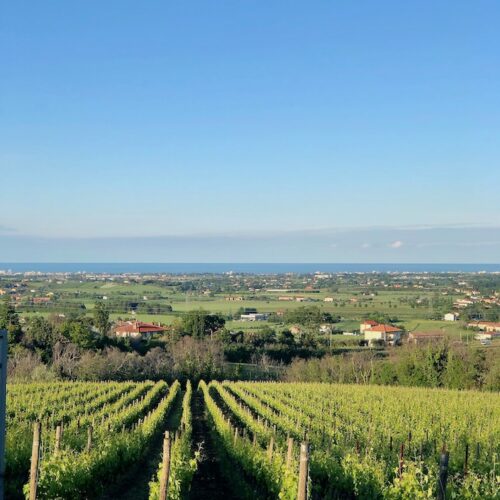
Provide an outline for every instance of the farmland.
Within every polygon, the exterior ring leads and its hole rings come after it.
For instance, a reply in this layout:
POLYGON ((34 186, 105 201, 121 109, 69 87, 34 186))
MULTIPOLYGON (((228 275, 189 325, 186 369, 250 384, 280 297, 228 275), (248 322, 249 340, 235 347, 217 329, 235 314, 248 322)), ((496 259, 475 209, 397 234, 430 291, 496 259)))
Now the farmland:
MULTIPOLYGON (((113 320, 132 317, 144 321, 154 321, 169 325, 189 311, 199 309, 223 315, 230 329, 253 329, 256 325, 238 321, 241 309, 254 310, 272 316, 277 323, 283 323, 283 313, 312 304, 339 319, 338 329, 355 327, 365 317, 379 313, 394 318, 407 330, 418 329, 441 330, 453 338, 467 334, 464 320, 452 323, 442 321, 443 314, 451 310, 455 301, 462 299, 484 282, 484 276, 468 274, 351 274, 339 273, 320 279, 315 275, 89 275, 82 274, 22 275, 0 277, 0 287, 14 296, 19 314, 29 317, 36 314, 46 316, 55 313, 91 314, 97 300, 105 301, 113 320)), ((498 277, 491 276, 491 291, 498 287, 498 277)))
POLYGON ((168 489, 167 498, 290 498, 323 498, 427 498, 442 494, 450 498, 498 498, 500 491, 497 467, 500 438, 500 397, 498 393, 348 385, 202 381, 197 385, 159 382, 117 383, 65 382, 14 384, 9 386, 7 408, 7 489, 10 498, 20 498, 36 487, 37 498, 161 498, 161 490, 168 489))

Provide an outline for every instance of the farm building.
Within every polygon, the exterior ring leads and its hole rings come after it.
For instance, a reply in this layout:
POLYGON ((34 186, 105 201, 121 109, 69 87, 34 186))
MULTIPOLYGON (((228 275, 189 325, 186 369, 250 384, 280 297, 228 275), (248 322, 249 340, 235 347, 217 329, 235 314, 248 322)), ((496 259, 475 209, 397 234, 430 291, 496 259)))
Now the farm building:
POLYGON ((408 336, 408 342, 411 343, 418 344, 442 341, 445 337, 444 333, 437 331, 439 332, 411 332, 408 336))
POLYGON ((390 325, 380 324, 375 325, 377 326, 373 326, 369 329, 364 330, 364 337, 366 341, 367 339, 369 345, 373 345, 377 342, 381 342, 385 344, 394 345, 400 343, 402 332, 400 328, 390 325))
POLYGON ((446 313, 444 316, 444 320, 447 321, 457 321, 459 317, 460 316, 456 313, 452 312, 450 313, 446 313))
POLYGON ((163 333, 165 330, 165 328, 155 324, 142 322, 134 320, 130 321, 119 322, 115 328, 115 334, 117 337, 137 339, 146 339, 151 338, 152 335, 158 333, 163 333))
POLYGON ((325 297, 324 300, 324 302, 330 302, 328 303, 334 302, 334 298, 332 297, 325 297))

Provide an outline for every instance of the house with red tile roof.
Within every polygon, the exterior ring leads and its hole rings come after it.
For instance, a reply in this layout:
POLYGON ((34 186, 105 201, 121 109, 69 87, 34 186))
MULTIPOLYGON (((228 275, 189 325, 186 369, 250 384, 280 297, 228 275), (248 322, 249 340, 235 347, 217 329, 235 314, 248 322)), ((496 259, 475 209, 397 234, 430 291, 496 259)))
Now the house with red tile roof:
POLYGON ((115 334, 117 337, 137 339, 146 339, 150 338, 155 334, 163 333, 165 330, 165 328, 151 323, 147 323, 135 320, 131 321, 119 322, 115 328, 115 334))
POLYGON ((471 322, 467 324, 467 326, 472 328, 476 328, 483 331, 490 332, 500 332, 500 322, 482 321, 474 321, 476 322, 471 322))
POLYGON ((401 336, 403 332, 401 328, 390 325, 384 324, 378 324, 368 329, 364 330, 364 338, 368 341, 368 345, 374 345, 379 342, 385 344, 394 345, 399 344, 401 340, 401 336))

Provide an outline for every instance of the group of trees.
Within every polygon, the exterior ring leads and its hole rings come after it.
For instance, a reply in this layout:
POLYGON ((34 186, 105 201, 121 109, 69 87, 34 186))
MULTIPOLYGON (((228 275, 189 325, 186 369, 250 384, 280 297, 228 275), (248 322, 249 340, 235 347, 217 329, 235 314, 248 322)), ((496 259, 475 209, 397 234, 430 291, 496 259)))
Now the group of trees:
POLYGON ((318 325, 322 323, 334 323, 340 321, 340 318, 322 310, 319 306, 304 306, 294 309, 289 309, 284 314, 284 322, 290 324, 297 324, 307 326, 318 325))
POLYGON ((495 322, 500 320, 500 306, 494 304, 490 304, 486 305, 479 303, 474 303, 476 304, 471 304, 464 308, 461 315, 461 319, 468 321, 493 321, 495 322))
POLYGON ((481 349, 472 349, 466 346, 444 342, 418 346, 408 345, 398 349, 391 350, 388 357, 382 357, 376 352, 358 352, 337 356, 326 356, 320 359, 294 360, 287 369, 286 378, 291 381, 316 381, 342 383, 352 383, 436 387, 460 389, 500 390, 500 360, 493 351, 481 349))
POLYGON ((95 380, 162 379, 216 377, 222 373, 224 358, 223 343, 214 334, 224 326, 224 319, 217 315, 212 315, 202 311, 194 311, 184 316, 178 335, 174 335, 165 342, 155 344, 133 343, 110 335, 112 324, 107 306, 102 302, 95 303, 92 317, 74 314, 65 316, 54 314, 46 318, 36 314, 22 323, 14 307, 7 298, 0 303, 0 328, 9 331, 9 359, 8 376, 14 379, 45 380, 57 378, 95 380))
POLYGON ((112 340, 108 335, 111 325, 107 309, 100 303, 96 303, 92 317, 76 314, 72 314, 64 316, 53 314, 47 318, 38 315, 30 317, 22 326, 17 313, 8 299, 0 304, 0 328, 5 328, 9 333, 9 349, 11 353, 24 348, 38 354, 43 361, 48 362, 52 360, 54 347, 58 343, 66 343, 70 342, 83 349, 104 348, 114 344, 112 340))

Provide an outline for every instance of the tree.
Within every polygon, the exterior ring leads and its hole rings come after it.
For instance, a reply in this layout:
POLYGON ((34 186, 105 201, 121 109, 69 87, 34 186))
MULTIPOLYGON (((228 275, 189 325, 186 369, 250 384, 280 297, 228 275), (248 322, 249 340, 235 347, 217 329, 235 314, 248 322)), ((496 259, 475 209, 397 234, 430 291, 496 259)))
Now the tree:
POLYGON ((111 327, 109 310, 103 301, 97 301, 95 304, 93 313, 94 317, 94 324, 97 329, 102 336, 106 336, 108 334, 111 327))
POLYGON ((176 377, 187 378, 197 380, 201 378, 209 379, 218 377, 222 373, 224 357, 224 352, 222 344, 218 341, 206 338, 202 339, 198 339, 190 337, 183 337, 180 341, 173 345, 171 349, 174 367, 174 372, 176 377))
POLYGON ((74 344, 79 347, 86 349, 91 349, 96 347, 96 339, 94 334, 90 327, 85 321, 69 321, 63 324, 61 328, 61 331, 64 336, 74 344))
POLYGON ((0 304, 0 329, 6 329, 9 335, 9 344, 19 343, 21 339, 22 335, 22 331, 18 315, 14 307, 11 302, 9 295, 5 295, 0 304))
MULTIPOLYGON (((285 323, 296 323, 302 325, 317 325, 325 321, 325 313, 317 306, 302 306, 298 308, 286 311, 284 317, 285 323)), ((330 319, 331 319, 331 315, 328 313, 326 313, 330 319)))
POLYGON ((67 342, 58 341, 54 346, 53 353, 53 369, 62 377, 74 378, 76 374, 80 357, 80 353, 78 347, 74 344, 67 342))
POLYGON ((224 327, 225 323, 225 319, 221 315, 215 314, 211 314, 201 309, 188 312, 183 319, 182 326, 184 332, 196 338, 202 338, 207 335, 212 336, 215 332, 224 327))
POLYGON ((56 341, 56 336, 51 323, 41 316, 33 316, 28 322, 26 326, 23 341, 24 344, 33 348, 41 351, 42 360, 46 362, 50 360, 52 355, 52 349, 56 341))

